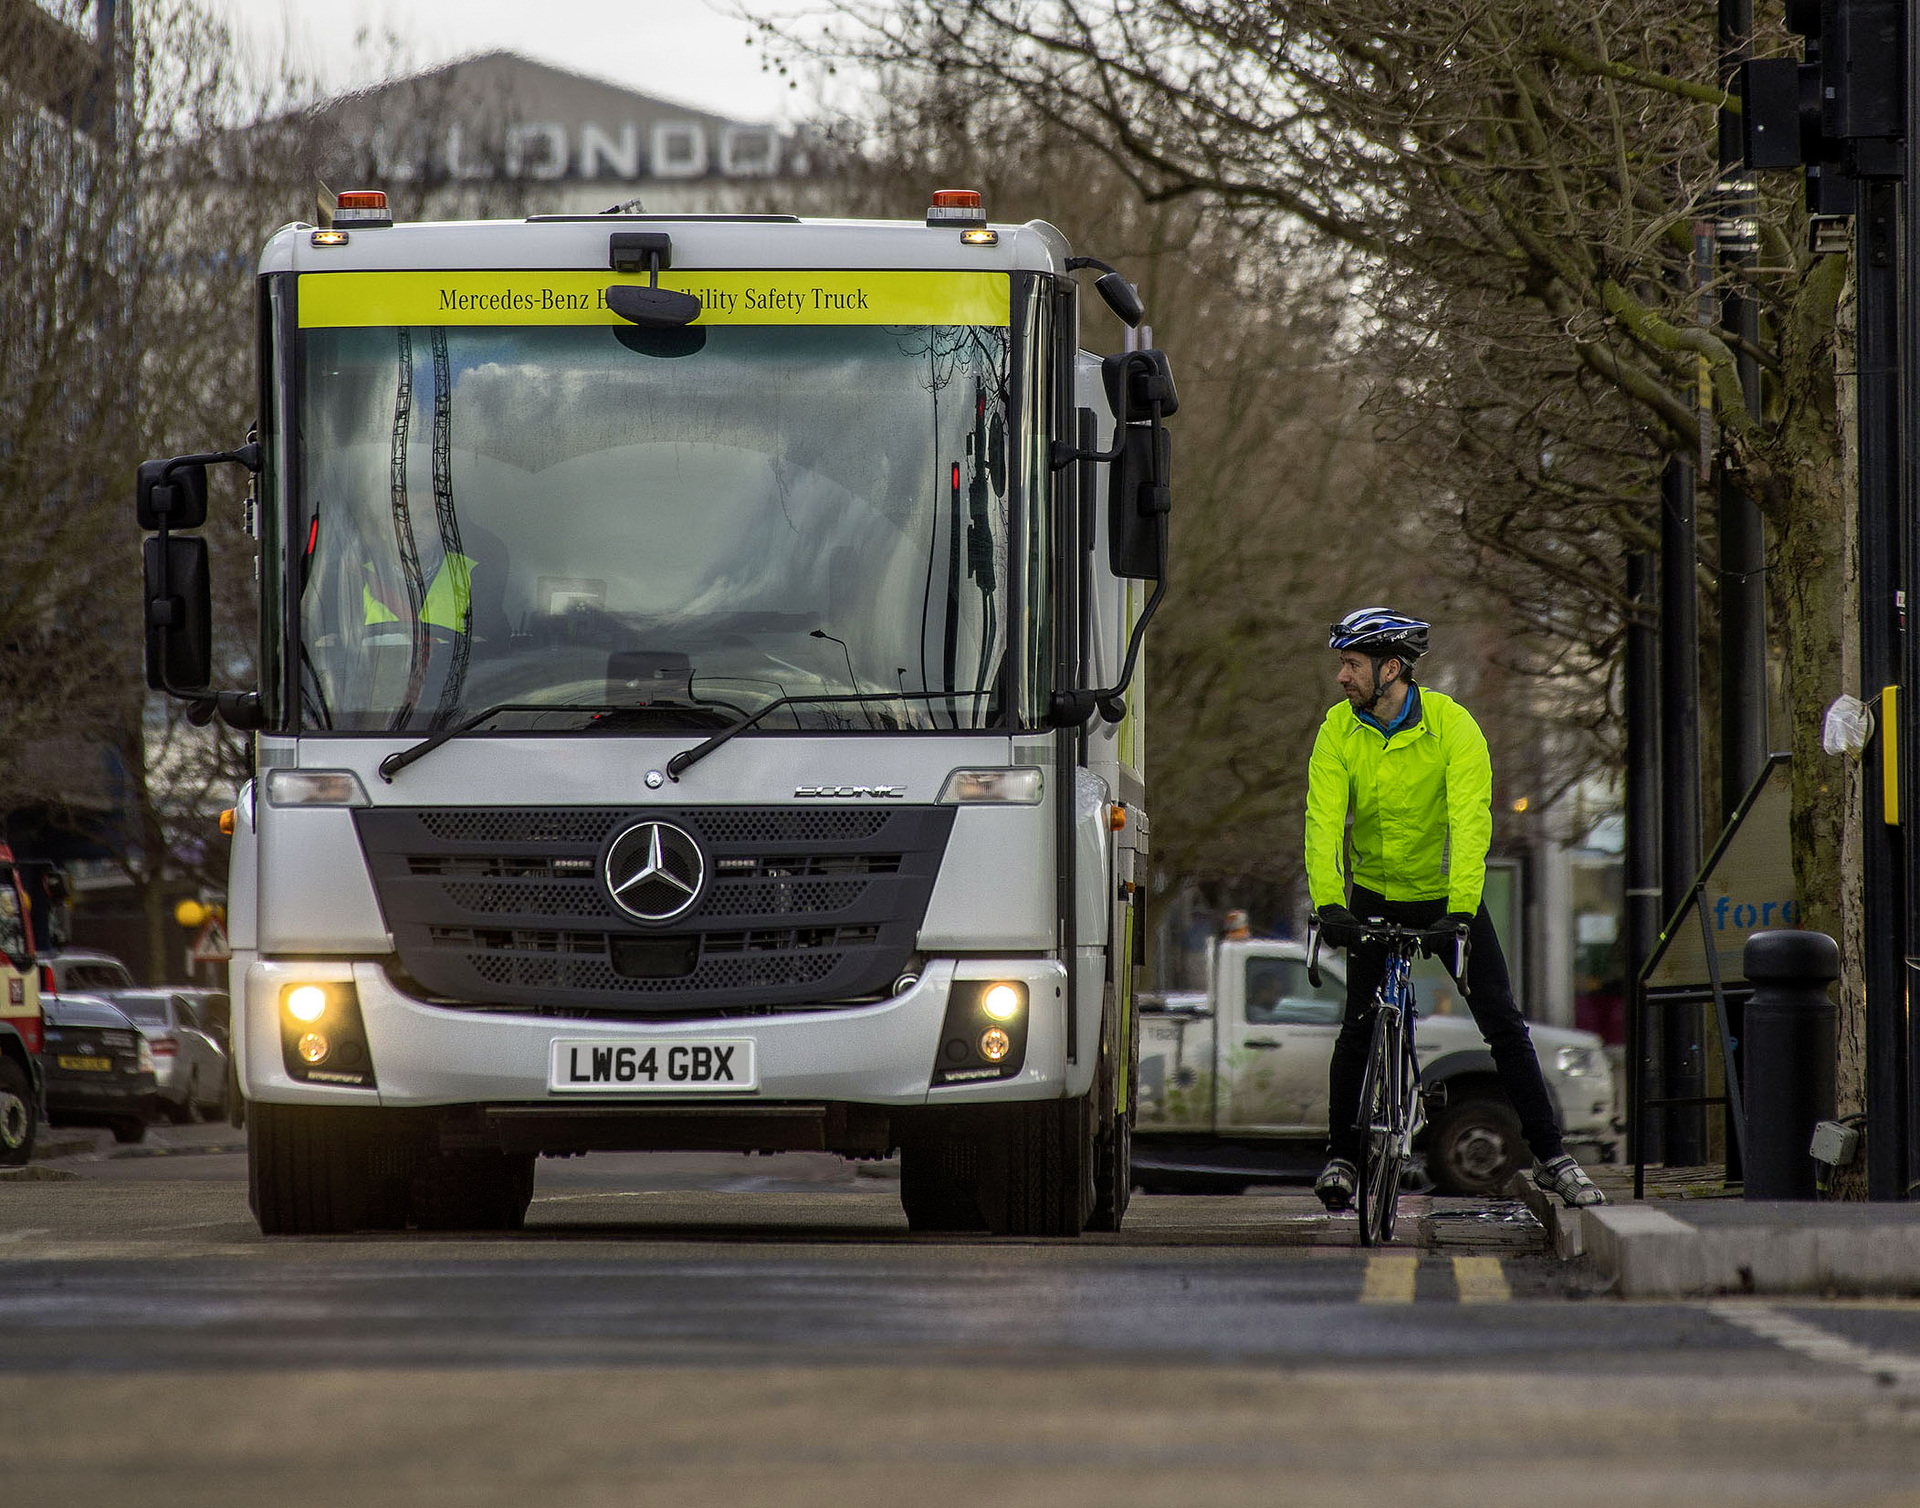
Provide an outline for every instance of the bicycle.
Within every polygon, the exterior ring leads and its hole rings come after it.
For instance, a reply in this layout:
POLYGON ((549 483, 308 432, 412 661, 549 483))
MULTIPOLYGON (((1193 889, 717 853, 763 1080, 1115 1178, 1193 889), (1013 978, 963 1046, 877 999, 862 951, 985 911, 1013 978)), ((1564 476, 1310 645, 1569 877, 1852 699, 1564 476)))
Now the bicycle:
MULTIPOLYGON (((1416 997, 1411 977, 1412 957, 1452 942, 1454 949, 1453 974, 1464 994, 1468 944, 1466 931, 1406 928, 1375 918, 1361 920, 1358 941, 1382 944, 1386 950, 1385 971, 1373 1004, 1373 1027, 1355 1127, 1360 1134, 1361 1150, 1355 1194, 1361 1245, 1368 1248, 1392 1242, 1400 1183, 1410 1159, 1413 1140, 1425 1124, 1424 1099, 1414 1041, 1416 997)), ((1318 988, 1321 933, 1316 919, 1311 929, 1308 978, 1318 988)))

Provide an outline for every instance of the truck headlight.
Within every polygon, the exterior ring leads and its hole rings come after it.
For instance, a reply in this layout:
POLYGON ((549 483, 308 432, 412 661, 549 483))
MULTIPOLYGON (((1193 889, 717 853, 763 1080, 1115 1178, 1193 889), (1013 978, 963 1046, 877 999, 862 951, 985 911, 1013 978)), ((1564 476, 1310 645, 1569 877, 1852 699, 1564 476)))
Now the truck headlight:
POLYGON ((284 1065, 290 1077, 299 1081, 362 1088, 378 1087, 355 985, 349 982, 298 982, 281 988, 280 1032, 284 1065))
POLYGON ((1555 1058, 1555 1066, 1558 1072, 1569 1077, 1597 1076, 1605 1070, 1605 1061, 1603 1055, 1595 1049, 1577 1046, 1566 1046, 1558 1049, 1555 1058))
POLYGON ((267 772, 266 793, 269 805, 277 807, 364 807, 371 804, 358 777, 352 770, 320 770, 274 769, 267 772))
POLYGON ((1035 767, 982 769, 956 769, 949 774, 937 799, 939 804, 1007 804, 1036 805, 1042 800, 1043 772, 1035 767))

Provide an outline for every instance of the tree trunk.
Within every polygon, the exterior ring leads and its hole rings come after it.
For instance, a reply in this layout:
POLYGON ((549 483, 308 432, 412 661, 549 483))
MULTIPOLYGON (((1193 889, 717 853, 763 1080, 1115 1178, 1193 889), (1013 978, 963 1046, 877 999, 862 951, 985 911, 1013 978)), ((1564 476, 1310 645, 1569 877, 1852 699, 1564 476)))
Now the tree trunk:
POLYGON ((139 886, 141 895, 146 938, 145 983, 157 986, 168 982, 170 971, 167 948, 166 882, 162 876, 150 874, 142 877, 139 886))

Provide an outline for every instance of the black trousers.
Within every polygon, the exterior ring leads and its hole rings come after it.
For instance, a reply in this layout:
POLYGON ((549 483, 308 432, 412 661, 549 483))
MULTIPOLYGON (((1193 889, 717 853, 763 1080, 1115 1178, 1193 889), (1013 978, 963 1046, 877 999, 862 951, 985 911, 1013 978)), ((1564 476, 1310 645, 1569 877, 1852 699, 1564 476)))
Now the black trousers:
MULTIPOLYGON (((1500 1083, 1518 1116, 1529 1148, 1541 1162, 1560 1156, 1564 1149, 1556 1115, 1533 1049, 1527 1025, 1514 1001, 1507 965, 1488 911, 1483 902, 1470 929, 1466 987, 1468 1006, 1492 1053, 1500 1083)), ((1371 1005, 1385 974, 1385 950, 1382 946, 1361 944, 1348 949, 1346 1003, 1342 1026, 1332 1053, 1329 1078, 1329 1156, 1357 1161, 1360 1146, 1354 1127, 1371 1038, 1371 1005)), ((1427 927, 1438 921, 1448 908, 1445 900, 1395 902, 1356 885, 1349 908, 1361 919, 1377 917, 1402 926, 1427 927)))

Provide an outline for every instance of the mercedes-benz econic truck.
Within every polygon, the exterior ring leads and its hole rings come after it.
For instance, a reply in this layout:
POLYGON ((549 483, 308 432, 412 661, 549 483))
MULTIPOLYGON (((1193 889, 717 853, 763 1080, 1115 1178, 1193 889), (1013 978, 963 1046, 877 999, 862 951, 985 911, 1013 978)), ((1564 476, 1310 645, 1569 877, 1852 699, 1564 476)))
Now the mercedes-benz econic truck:
POLYGON ((1165 577, 1173 381, 1163 354, 1140 343, 1104 358, 1079 350, 1080 271, 1131 329, 1144 313, 1132 286, 1043 223, 989 225, 975 192, 940 191, 923 223, 613 214, 394 225, 379 194, 344 194, 329 225, 288 225, 266 244, 257 275, 259 411, 245 445, 143 464, 148 683, 255 735, 256 769, 231 815, 232 1045, 248 1134, 252 1207, 264 1232, 518 1228, 540 1157, 636 1149, 813 1150, 901 1162, 902 1203, 912 1228, 1066 1236, 1119 1225, 1127 1203, 1136 1046, 1137 866, 1146 850, 1141 640, 1165 577), (259 684, 217 686, 205 536, 208 467, 243 466, 259 556, 259 684))

